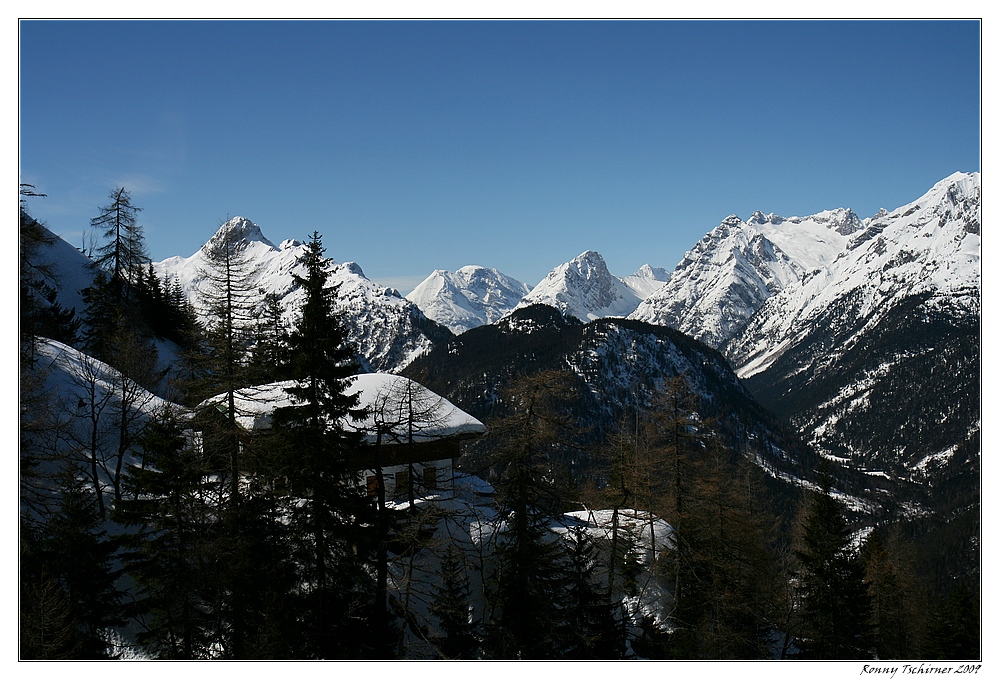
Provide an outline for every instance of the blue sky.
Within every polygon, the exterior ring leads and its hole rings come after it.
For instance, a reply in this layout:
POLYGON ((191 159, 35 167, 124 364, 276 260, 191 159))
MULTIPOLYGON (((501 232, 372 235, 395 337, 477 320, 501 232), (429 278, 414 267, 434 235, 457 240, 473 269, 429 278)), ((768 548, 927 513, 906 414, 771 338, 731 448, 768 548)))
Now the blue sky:
POLYGON ((131 190, 153 260, 193 253, 228 216, 246 215, 274 242, 321 232, 330 258, 358 262, 370 278, 406 292, 434 269, 455 269, 467 264, 489 265, 533 285, 553 267, 589 249, 603 253, 613 274, 628 275, 646 263, 671 269, 694 243, 730 213, 747 218, 754 209, 789 216, 848 206, 863 217, 907 203, 954 171, 980 171, 980 24, 976 22, 752 22, 199 22, 24 21, 20 23, 20 178, 48 196, 30 200, 30 212, 76 246, 115 186, 131 190))

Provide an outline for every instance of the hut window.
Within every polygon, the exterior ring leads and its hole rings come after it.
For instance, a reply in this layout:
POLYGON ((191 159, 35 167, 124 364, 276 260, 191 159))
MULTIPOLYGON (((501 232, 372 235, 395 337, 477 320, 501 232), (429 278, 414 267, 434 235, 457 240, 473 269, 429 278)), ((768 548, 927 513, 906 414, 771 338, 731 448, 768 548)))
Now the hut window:
POLYGON ((395 484, 394 486, 396 495, 402 495, 406 493, 409 480, 409 475, 408 470, 401 470, 395 473, 395 484))

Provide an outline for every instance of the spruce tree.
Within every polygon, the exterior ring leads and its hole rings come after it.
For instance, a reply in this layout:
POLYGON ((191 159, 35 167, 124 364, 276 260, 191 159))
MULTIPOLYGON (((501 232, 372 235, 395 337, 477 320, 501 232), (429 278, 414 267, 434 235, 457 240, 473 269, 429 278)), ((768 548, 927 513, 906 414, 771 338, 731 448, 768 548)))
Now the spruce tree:
POLYGON ((300 570, 300 610, 307 624, 301 632, 302 655, 311 658, 359 658, 371 654, 371 632, 367 626, 374 601, 374 585, 369 574, 373 558, 372 505, 351 464, 361 446, 361 435, 348 424, 363 415, 358 396, 347 392, 350 377, 356 373, 355 353, 348 343, 343 322, 335 308, 336 287, 328 285, 329 273, 320 235, 314 232, 299 263, 305 275, 295 274, 295 280, 304 292, 304 302, 288 341, 289 373, 295 383, 287 388, 292 404, 275 410, 271 433, 278 449, 278 467, 296 501, 291 507, 289 520, 295 546, 293 556, 300 570))
POLYGON ((801 566, 800 581, 802 628, 799 643, 802 658, 834 660, 863 659, 871 658, 872 641, 870 628, 871 601, 864 582, 864 567, 860 559, 852 552, 848 527, 840 504, 831 494, 832 479, 824 472, 821 492, 816 494, 803 524, 803 546, 795 552, 801 566))
POLYGON ((559 637, 559 651, 562 658, 604 660, 623 658, 625 650, 624 613, 620 602, 610 600, 596 578, 598 555, 597 545, 584 527, 572 526, 567 529, 566 538, 570 545, 567 582, 563 596, 564 604, 564 619, 559 637))
POLYGON ((284 309, 281 298, 276 293, 265 293, 253 331, 253 339, 249 362, 249 373, 253 384, 264 384, 285 379, 282 368, 287 362, 286 355, 287 329, 283 317, 284 309))
POLYGON ((80 481, 72 467, 64 471, 58 512, 48 521, 41 544, 41 550, 48 572, 57 578, 64 591, 71 615, 76 624, 76 658, 85 659, 109 658, 111 651, 109 644, 109 633, 112 628, 125 622, 122 604, 123 595, 118 589, 118 572, 115 566, 118 541, 108 535, 94 502, 93 493, 80 481))
POLYGON ((455 545, 448 545, 441 561, 441 572, 434 588, 430 611, 438 619, 441 635, 433 641, 441 657, 445 659, 477 659, 480 653, 480 639, 475 625, 471 620, 471 591, 466 566, 460 551, 455 545))
POLYGON ((916 658, 920 656, 919 642, 926 619, 926 612, 920 587, 914 572, 910 548, 898 527, 890 526, 886 532, 881 527, 872 532, 866 541, 861 553, 865 569, 865 580, 872 603, 872 627, 875 656, 880 659, 893 659, 916 658))
POLYGON ((980 594, 967 586, 964 582, 959 581, 952 585, 951 591, 932 608, 932 622, 927 631, 921 658, 948 660, 975 660, 983 658, 981 636, 980 594))
POLYGON ((129 300, 131 288, 142 278, 143 268, 149 261, 146 250, 142 227, 137 220, 137 215, 142 209, 132 205, 130 193, 123 187, 112 189, 109 195, 110 203, 100 208, 100 214, 91 220, 91 227, 102 233, 106 241, 97 251, 96 264, 102 269, 108 272, 110 278, 116 285, 116 289, 122 300, 129 300))
POLYGON ((491 580, 491 608, 494 613, 488 623, 486 651, 493 658, 543 659, 558 657, 556 634, 562 627, 561 595, 564 587, 568 554, 564 542, 556 541, 551 528, 555 517, 561 513, 563 494, 552 478, 549 457, 571 443, 571 423, 566 407, 573 389, 571 378, 563 372, 541 372, 515 382, 504 394, 511 414, 491 424, 496 496, 501 524, 497 538, 496 571, 491 580))
POLYGON ((127 496, 117 505, 116 520, 133 530, 127 535, 126 570, 136 585, 136 597, 131 613, 140 629, 136 640, 154 657, 168 659, 212 658, 224 644, 221 597, 219 592, 220 562, 228 557, 218 550, 217 519, 222 493, 200 451, 191 445, 173 414, 167 412, 150 422, 139 441, 144 464, 132 469, 126 481, 127 496))

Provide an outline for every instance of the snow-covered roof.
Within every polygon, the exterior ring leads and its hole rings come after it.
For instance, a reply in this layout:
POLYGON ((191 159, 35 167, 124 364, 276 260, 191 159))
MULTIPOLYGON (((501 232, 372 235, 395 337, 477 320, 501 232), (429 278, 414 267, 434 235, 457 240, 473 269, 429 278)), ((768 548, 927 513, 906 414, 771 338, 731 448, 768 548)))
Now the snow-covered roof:
MULTIPOLYGON (((355 375, 344 392, 360 395, 359 408, 364 408, 368 415, 360 420, 348 420, 340 424, 347 429, 363 432, 366 443, 375 443, 378 430, 382 431, 383 443, 400 443, 405 441, 412 427, 414 442, 425 442, 451 438, 477 437, 487 431, 480 421, 456 407, 452 403, 416 382, 397 375, 381 373, 355 375), (412 411, 414 423, 408 423, 405 415, 412 411)), ((238 390, 235 395, 236 418, 240 425, 249 430, 269 428, 274 410, 296 404, 285 388, 295 385, 295 381, 282 381, 238 390)), ((204 402, 225 407, 225 395, 218 395, 204 402)))

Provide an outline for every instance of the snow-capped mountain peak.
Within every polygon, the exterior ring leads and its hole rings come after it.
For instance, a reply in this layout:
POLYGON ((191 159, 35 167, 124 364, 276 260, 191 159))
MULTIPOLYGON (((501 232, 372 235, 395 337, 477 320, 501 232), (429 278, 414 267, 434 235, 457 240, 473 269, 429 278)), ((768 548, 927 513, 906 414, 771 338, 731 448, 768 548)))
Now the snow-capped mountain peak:
POLYGON ((522 297, 530 291, 529 286, 494 269, 475 265, 466 265, 454 272, 435 270, 406 297, 420 308, 426 316, 446 326, 457 334, 478 326, 492 323, 501 318, 515 307, 522 297))
POLYGON ((257 224, 242 216, 236 216, 223 223, 209 241, 202 248, 208 248, 213 244, 226 237, 233 236, 248 243, 258 242, 274 250, 280 249, 265 237, 257 224))
MULTIPOLYGON (((337 303, 347 322, 349 339, 374 370, 391 371, 400 369, 415 357, 449 334, 424 316, 415 305, 399 296, 398 292, 365 278, 362 268, 355 262, 340 264, 329 258, 330 284, 339 286, 337 303)), ((253 271, 249 282, 260 294, 261 301, 267 293, 277 295, 284 309, 285 322, 291 325, 301 304, 303 293, 294 280, 294 274, 305 275, 298 262, 306 247, 302 242, 291 239, 283 241, 280 248, 264 236, 259 226, 242 216, 226 221, 212 238, 216 239, 226 234, 235 233, 247 243, 247 250, 253 271)), ((190 257, 173 257, 154 264, 159 276, 174 277, 185 291, 197 310, 205 314, 202 303, 205 288, 213 284, 204 276, 209 264, 205 258, 211 241, 190 257)))
POLYGON ((761 371, 778 358, 797 329, 802 330, 839 305, 849 310, 852 319, 865 319, 878 310, 890 308, 902 299, 923 293, 944 294, 963 300, 966 292, 980 289, 980 186, 978 173, 957 173, 937 183, 919 199, 891 211, 881 211, 843 241, 840 254, 825 266, 780 291, 738 338, 731 338, 727 353, 743 377, 761 371))
POLYGON ((632 291, 642 299, 647 298, 664 284, 670 278, 670 272, 664 268, 658 267, 653 267, 649 264, 645 264, 633 274, 621 279, 632 291))
POLYGON ((624 282, 610 273, 603 257, 595 251, 588 250, 570 261, 555 268, 529 293, 522 299, 516 308, 521 308, 536 304, 546 304, 584 321, 611 316, 626 316, 635 310, 642 298, 624 282))
POLYGON ((773 234, 784 228, 785 220, 757 212, 748 223, 733 215, 728 216, 690 250, 665 283, 638 305, 630 318, 673 327, 717 347, 747 321, 770 295, 801 276, 803 268, 785 253, 767 234, 773 234))

